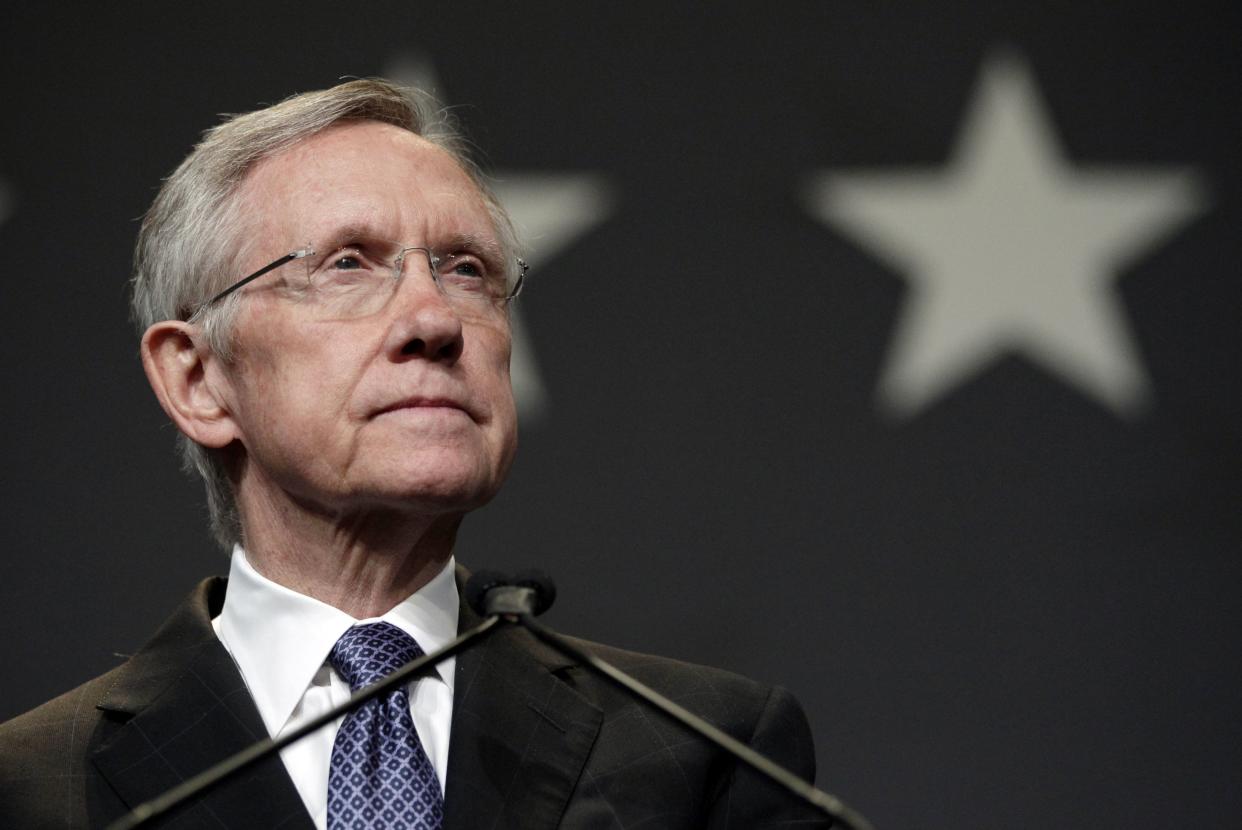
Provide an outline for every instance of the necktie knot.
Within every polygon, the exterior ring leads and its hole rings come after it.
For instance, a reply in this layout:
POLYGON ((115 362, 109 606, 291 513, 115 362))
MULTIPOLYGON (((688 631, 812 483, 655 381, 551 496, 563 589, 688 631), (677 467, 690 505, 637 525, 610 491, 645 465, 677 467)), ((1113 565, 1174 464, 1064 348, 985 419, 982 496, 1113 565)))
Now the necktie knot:
POLYGON ((423 651, 412 637, 392 624, 385 622, 350 627, 340 638, 330 652, 329 661, 354 692, 373 683, 411 661, 423 655, 423 651))

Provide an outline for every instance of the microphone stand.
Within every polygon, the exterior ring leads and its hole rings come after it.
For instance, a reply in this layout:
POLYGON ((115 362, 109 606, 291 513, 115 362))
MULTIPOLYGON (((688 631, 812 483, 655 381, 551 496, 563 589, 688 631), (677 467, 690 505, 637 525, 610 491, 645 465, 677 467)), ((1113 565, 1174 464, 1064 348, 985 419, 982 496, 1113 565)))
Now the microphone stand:
POLYGON ((502 619, 498 616, 490 616, 477 626, 463 633, 441 648, 412 661, 373 684, 353 694, 349 699, 281 736, 262 740, 200 773, 155 798, 141 804, 108 826, 106 830, 131 830, 165 814, 192 798, 203 795, 231 777, 337 719, 355 710, 370 700, 408 682, 420 672, 465 649, 494 631, 502 619))
POLYGON ((520 613, 506 616, 524 627, 540 640, 585 665, 590 669, 632 695, 640 699, 727 752, 754 770, 816 808, 849 830, 873 830, 873 826, 863 815, 832 795, 820 790, 741 742, 607 662, 573 644, 570 640, 535 621, 532 613, 520 613))
POLYGON ((555 588, 541 575, 533 582, 515 584, 494 573, 480 572, 467 584, 467 601, 486 619, 439 649, 417 659, 352 695, 348 700, 279 737, 264 739, 149 801, 144 802, 108 826, 107 830, 132 830, 213 789, 227 779, 394 688, 407 682, 421 671, 465 649, 492 633, 501 623, 521 625, 536 638, 552 646, 699 735, 850 830, 874 830, 867 819, 839 799, 819 789, 605 661, 580 648, 561 635, 537 623, 533 617, 547 608, 555 597, 555 588))

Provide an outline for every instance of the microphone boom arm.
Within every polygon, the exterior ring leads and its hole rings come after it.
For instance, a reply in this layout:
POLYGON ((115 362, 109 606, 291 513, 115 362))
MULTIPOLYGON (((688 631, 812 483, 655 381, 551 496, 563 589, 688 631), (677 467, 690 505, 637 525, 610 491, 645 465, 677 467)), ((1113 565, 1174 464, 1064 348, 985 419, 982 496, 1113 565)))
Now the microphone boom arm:
POLYGON ((428 667, 462 651, 494 632, 500 624, 521 625, 538 639, 569 656, 712 743, 850 830, 874 830, 868 820, 841 800, 817 788, 696 715, 603 660, 571 643, 568 639, 536 622, 533 617, 547 609, 555 597, 555 587, 544 575, 530 571, 517 583, 497 573, 480 572, 466 585, 466 599, 485 619, 441 648, 411 662, 351 696, 348 700, 278 737, 268 737, 231 756, 151 800, 142 803, 112 823, 106 830, 132 830, 215 788, 224 781, 399 685, 405 684, 428 667))

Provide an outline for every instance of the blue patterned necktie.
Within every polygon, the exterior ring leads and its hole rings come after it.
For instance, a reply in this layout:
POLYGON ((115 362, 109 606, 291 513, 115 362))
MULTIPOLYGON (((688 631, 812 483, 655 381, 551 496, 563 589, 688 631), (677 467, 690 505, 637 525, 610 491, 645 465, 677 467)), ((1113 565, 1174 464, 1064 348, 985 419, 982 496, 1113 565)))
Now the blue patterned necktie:
MULTIPOLYGON (((443 801, 436 773, 417 736, 411 714, 407 689, 403 686, 368 702, 345 718, 335 738, 330 765, 328 789, 328 830, 368 830, 375 827, 398 830, 442 830, 443 801)), ((328 659, 355 692, 423 654, 417 643, 406 633, 387 622, 352 627, 336 642, 328 659)))

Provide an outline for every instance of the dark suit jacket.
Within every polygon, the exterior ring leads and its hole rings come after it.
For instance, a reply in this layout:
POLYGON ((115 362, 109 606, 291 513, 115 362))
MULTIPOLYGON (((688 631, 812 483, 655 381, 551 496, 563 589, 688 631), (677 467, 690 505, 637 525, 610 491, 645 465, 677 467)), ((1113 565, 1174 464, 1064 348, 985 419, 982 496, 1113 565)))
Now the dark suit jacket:
MULTIPOLYGON (((495 632, 483 646, 458 656, 446 795, 446 830, 581 828, 702 828, 827 827, 827 823, 693 735, 637 703, 517 628, 495 632)), ((222 606, 227 581, 217 578, 204 581, 143 649, 116 669, 0 727, 0 828, 101 828, 130 809, 266 735, 261 718, 232 659, 216 637, 209 622, 222 606)), ((791 695, 721 671, 584 643, 589 649, 808 779, 814 776, 813 748, 805 717, 791 695)), ((282 828, 309 830, 314 827, 279 758, 270 759, 155 826, 182 828, 282 828)), ((461 628, 475 624, 479 619, 463 605, 461 628)))

